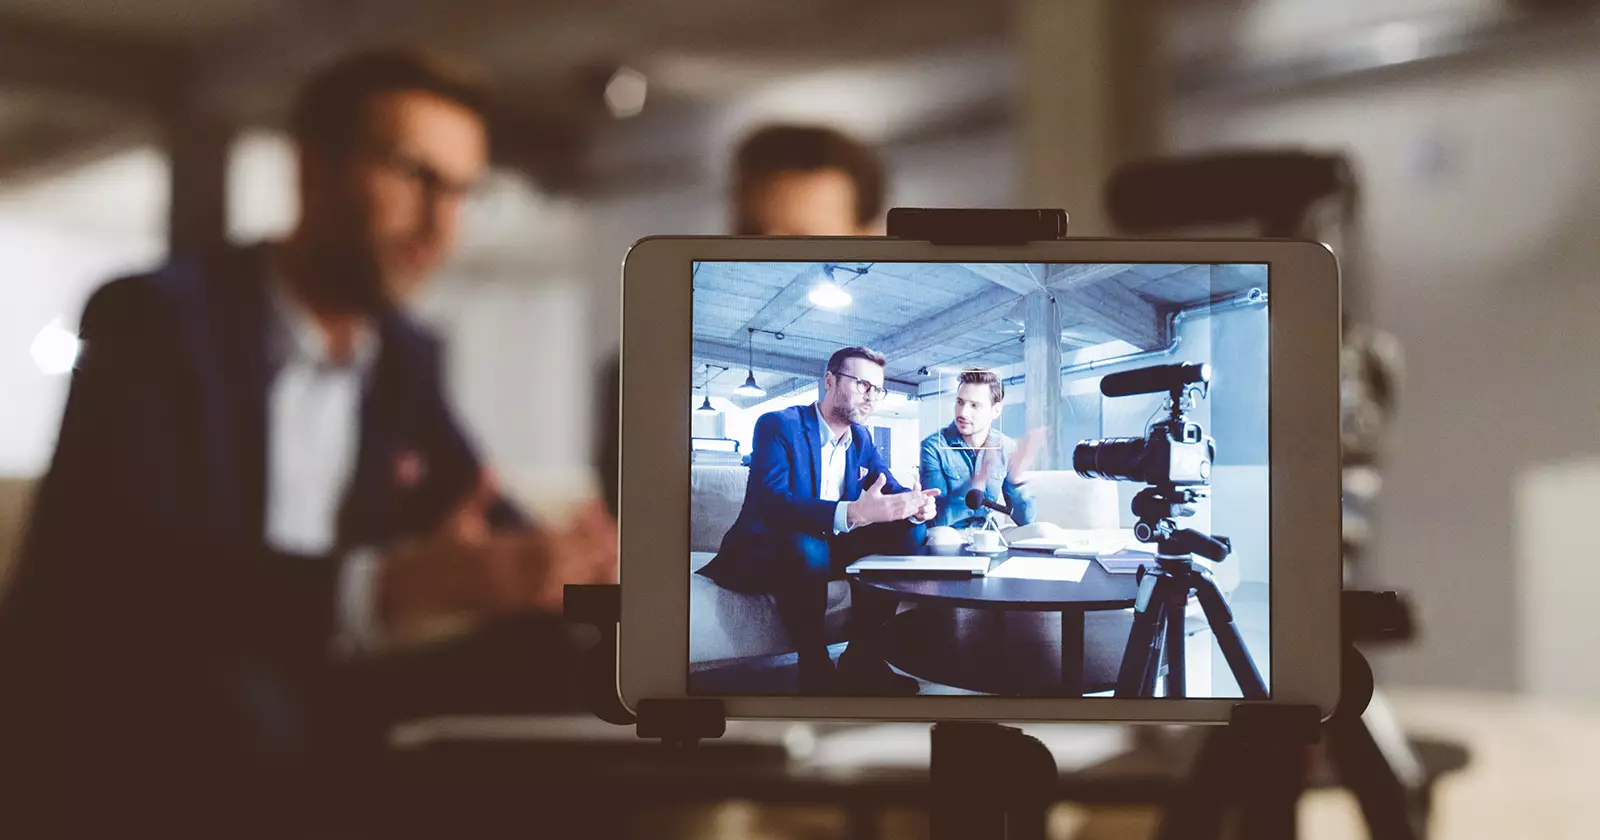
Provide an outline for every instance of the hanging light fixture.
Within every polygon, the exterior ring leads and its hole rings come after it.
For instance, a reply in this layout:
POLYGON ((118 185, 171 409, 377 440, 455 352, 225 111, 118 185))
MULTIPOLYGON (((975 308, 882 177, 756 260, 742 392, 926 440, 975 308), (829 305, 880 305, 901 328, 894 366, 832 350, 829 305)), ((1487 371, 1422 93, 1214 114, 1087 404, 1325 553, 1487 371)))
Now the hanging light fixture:
POLYGON ((709 396, 707 392, 702 403, 696 411, 703 412, 715 413, 716 411, 715 407, 710 403, 709 396))
POLYGON ((754 328, 747 328, 747 377, 744 383, 735 389, 734 393, 746 397, 764 397, 767 393, 757 383, 753 373, 753 338, 754 328))

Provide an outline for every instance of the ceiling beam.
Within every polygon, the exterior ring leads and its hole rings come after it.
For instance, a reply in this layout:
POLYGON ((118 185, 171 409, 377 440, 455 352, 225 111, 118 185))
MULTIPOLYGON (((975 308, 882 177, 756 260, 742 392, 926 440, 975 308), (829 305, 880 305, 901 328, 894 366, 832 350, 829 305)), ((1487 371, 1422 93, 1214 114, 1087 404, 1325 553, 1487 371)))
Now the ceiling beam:
POLYGON ((137 111, 158 112, 168 110, 178 101, 186 68, 185 53, 178 48, 83 32, 77 29, 8 16, 0 16, 0 82, 95 98, 107 103, 137 111))
POLYGON ((896 330, 878 338, 872 348, 888 357, 892 365, 898 356, 944 343, 954 337, 968 332, 1010 313, 1018 301, 1018 295, 1007 289, 995 286, 962 301, 920 322, 913 328, 896 330))
POLYGON ((735 371, 752 366, 766 371, 819 378, 826 367, 826 360, 813 360, 766 351, 750 351, 740 344, 697 338, 693 342, 692 353, 695 360, 728 366, 735 371))
POLYGON ((1143 350, 1151 350, 1167 346, 1170 338, 1167 317, 1157 306, 1116 279, 1135 267, 1131 264, 1049 265, 1046 281, 1051 292, 1057 296, 1064 315, 1070 313, 1080 323, 1102 332, 1109 338, 1124 340, 1143 350))
POLYGON ((1109 338, 1123 340, 1145 351, 1166 347, 1170 340, 1169 324, 1166 314, 1153 303, 1122 284, 1102 283, 1074 290, 1072 302, 1067 311, 1080 318, 1082 324, 1102 333, 1109 338))
POLYGON ((760 308, 747 322, 728 335, 731 340, 745 337, 749 329, 764 330, 774 329, 782 318, 792 315, 794 308, 807 298, 813 281, 816 276, 811 265, 807 265, 806 269, 801 271, 760 308))
POLYGON ((1100 283, 1115 277, 1136 267, 1134 264, 1105 264, 1055 264, 1047 266, 1046 287, 1052 291, 1060 293, 1073 292, 1082 287, 1100 283))
POLYGON ((966 263, 959 266, 982 279, 1022 296, 1045 289, 1042 279, 1034 273, 1032 266, 1028 264, 989 263, 966 263))

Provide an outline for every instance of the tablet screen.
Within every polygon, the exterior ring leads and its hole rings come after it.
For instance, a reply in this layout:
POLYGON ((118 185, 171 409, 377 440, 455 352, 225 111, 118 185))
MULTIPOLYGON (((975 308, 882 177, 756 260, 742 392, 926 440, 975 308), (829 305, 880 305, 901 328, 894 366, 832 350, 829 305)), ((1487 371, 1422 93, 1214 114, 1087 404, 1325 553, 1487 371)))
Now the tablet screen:
POLYGON ((1269 379, 1268 265, 699 261, 693 264, 689 692, 702 695, 928 695, 1241 697, 1270 685, 1268 385, 1269 379), (1228 610, 1202 609, 1214 594, 1228 610))

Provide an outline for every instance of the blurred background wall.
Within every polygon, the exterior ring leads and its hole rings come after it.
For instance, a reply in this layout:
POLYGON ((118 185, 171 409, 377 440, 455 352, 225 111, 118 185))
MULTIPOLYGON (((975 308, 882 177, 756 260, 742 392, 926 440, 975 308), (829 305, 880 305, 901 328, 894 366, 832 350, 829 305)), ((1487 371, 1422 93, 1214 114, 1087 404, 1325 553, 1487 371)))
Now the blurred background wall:
POLYGON ((1134 14, 1108 0, 980 2, 890 0, 772 4, 685 0, 268 3, 263 0, 150 0, 117 4, 15 0, 0 11, 0 475, 31 478, 47 467, 70 365, 72 332, 87 293, 110 276, 156 264, 173 240, 224 234, 242 242, 281 234, 293 220, 292 157, 277 128, 294 79, 321 60, 361 43, 417 39, 485 61, 498 77, 496 176, 470 209, 465 243, 418 308, 448 338, 451 387, 479 442, 525 495, 547 500, 588 492, 593 368, 618 343, 619 265, 629 243, 646 234, 723 232, 728 151, 746 129, 770 119, 828 121, 882 147, 892 173, 890 205, 1067 204, 1081 232, 1097 232, 1096 187, 1121 159, 1148 152, 1285 144, 1351 153, 1362 176, 1371 261, 1356 278, 1363 314, 1402 343, 1407 369, 1371 565, 1374 580, 1417 594, 1425 638, 1381 662, 1386 680, 1600 697, 1600 675, 1568 666, 1600 645, 1585 596, 1600 579, 1583 539, 1586 500, 1600 493, 1595 417, 1600 415, 1600 154, 1600 22, 1591 3, 1482 0, 1205 0, 1134 14), (547 371, 559 372, 559 390, 533 387, 547 371))

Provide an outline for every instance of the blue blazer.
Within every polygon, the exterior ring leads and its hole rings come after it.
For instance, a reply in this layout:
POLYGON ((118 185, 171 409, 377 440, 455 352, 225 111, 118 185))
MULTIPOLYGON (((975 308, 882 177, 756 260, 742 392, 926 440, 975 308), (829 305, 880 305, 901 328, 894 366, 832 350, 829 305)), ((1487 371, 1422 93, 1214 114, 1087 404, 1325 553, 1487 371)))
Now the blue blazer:
MULTIPOLYGON (((336 557, 282 556, 264 542, 270 368, 265 250, 230 248, 202 259, 174 261, 153 274, 110 281, 91 297, 80 320, 82 345, 49 471, 40 483, 19 563, 0 611, 0 824, 23 808, 56 809, 49 818, 110 819, 135 834, 238 836, 257 817, 263 830, 305 812, 332 767, 316 757, 330 734, 352 735, 354 726, 333 722, 340 678, 330 657, 339 567, 336 557)), ((398 312, 377 319, 381 348, 364 392, 355 469, 339 517, 339 547, 378 546, 432 530, 476 484, 480 464, 442 396, 437 341, 398 312)), ((495 518, 504 525, 521 517, 504 504, 495 518)))
MULTIPOLYGON (((725 536, 717 556, 699 572, 733 589, 766 589, 772 582, 771 546, 788 534, 807 534, 823 537, 831 536, 837 502, 821 500, 819 478, 821 471, 821 422, 814 403, 767 413, 758 419, 754 429, 749 478, 744 502, 736 521, 725 536)), ((870 431, 860 424, 852 424, 852 443, 847 452, 845 483, 840 501, 854 501, 883 474, 888 476, 884 492, 901 493, 908 489, 896 481, 874 444, 870 431)))

